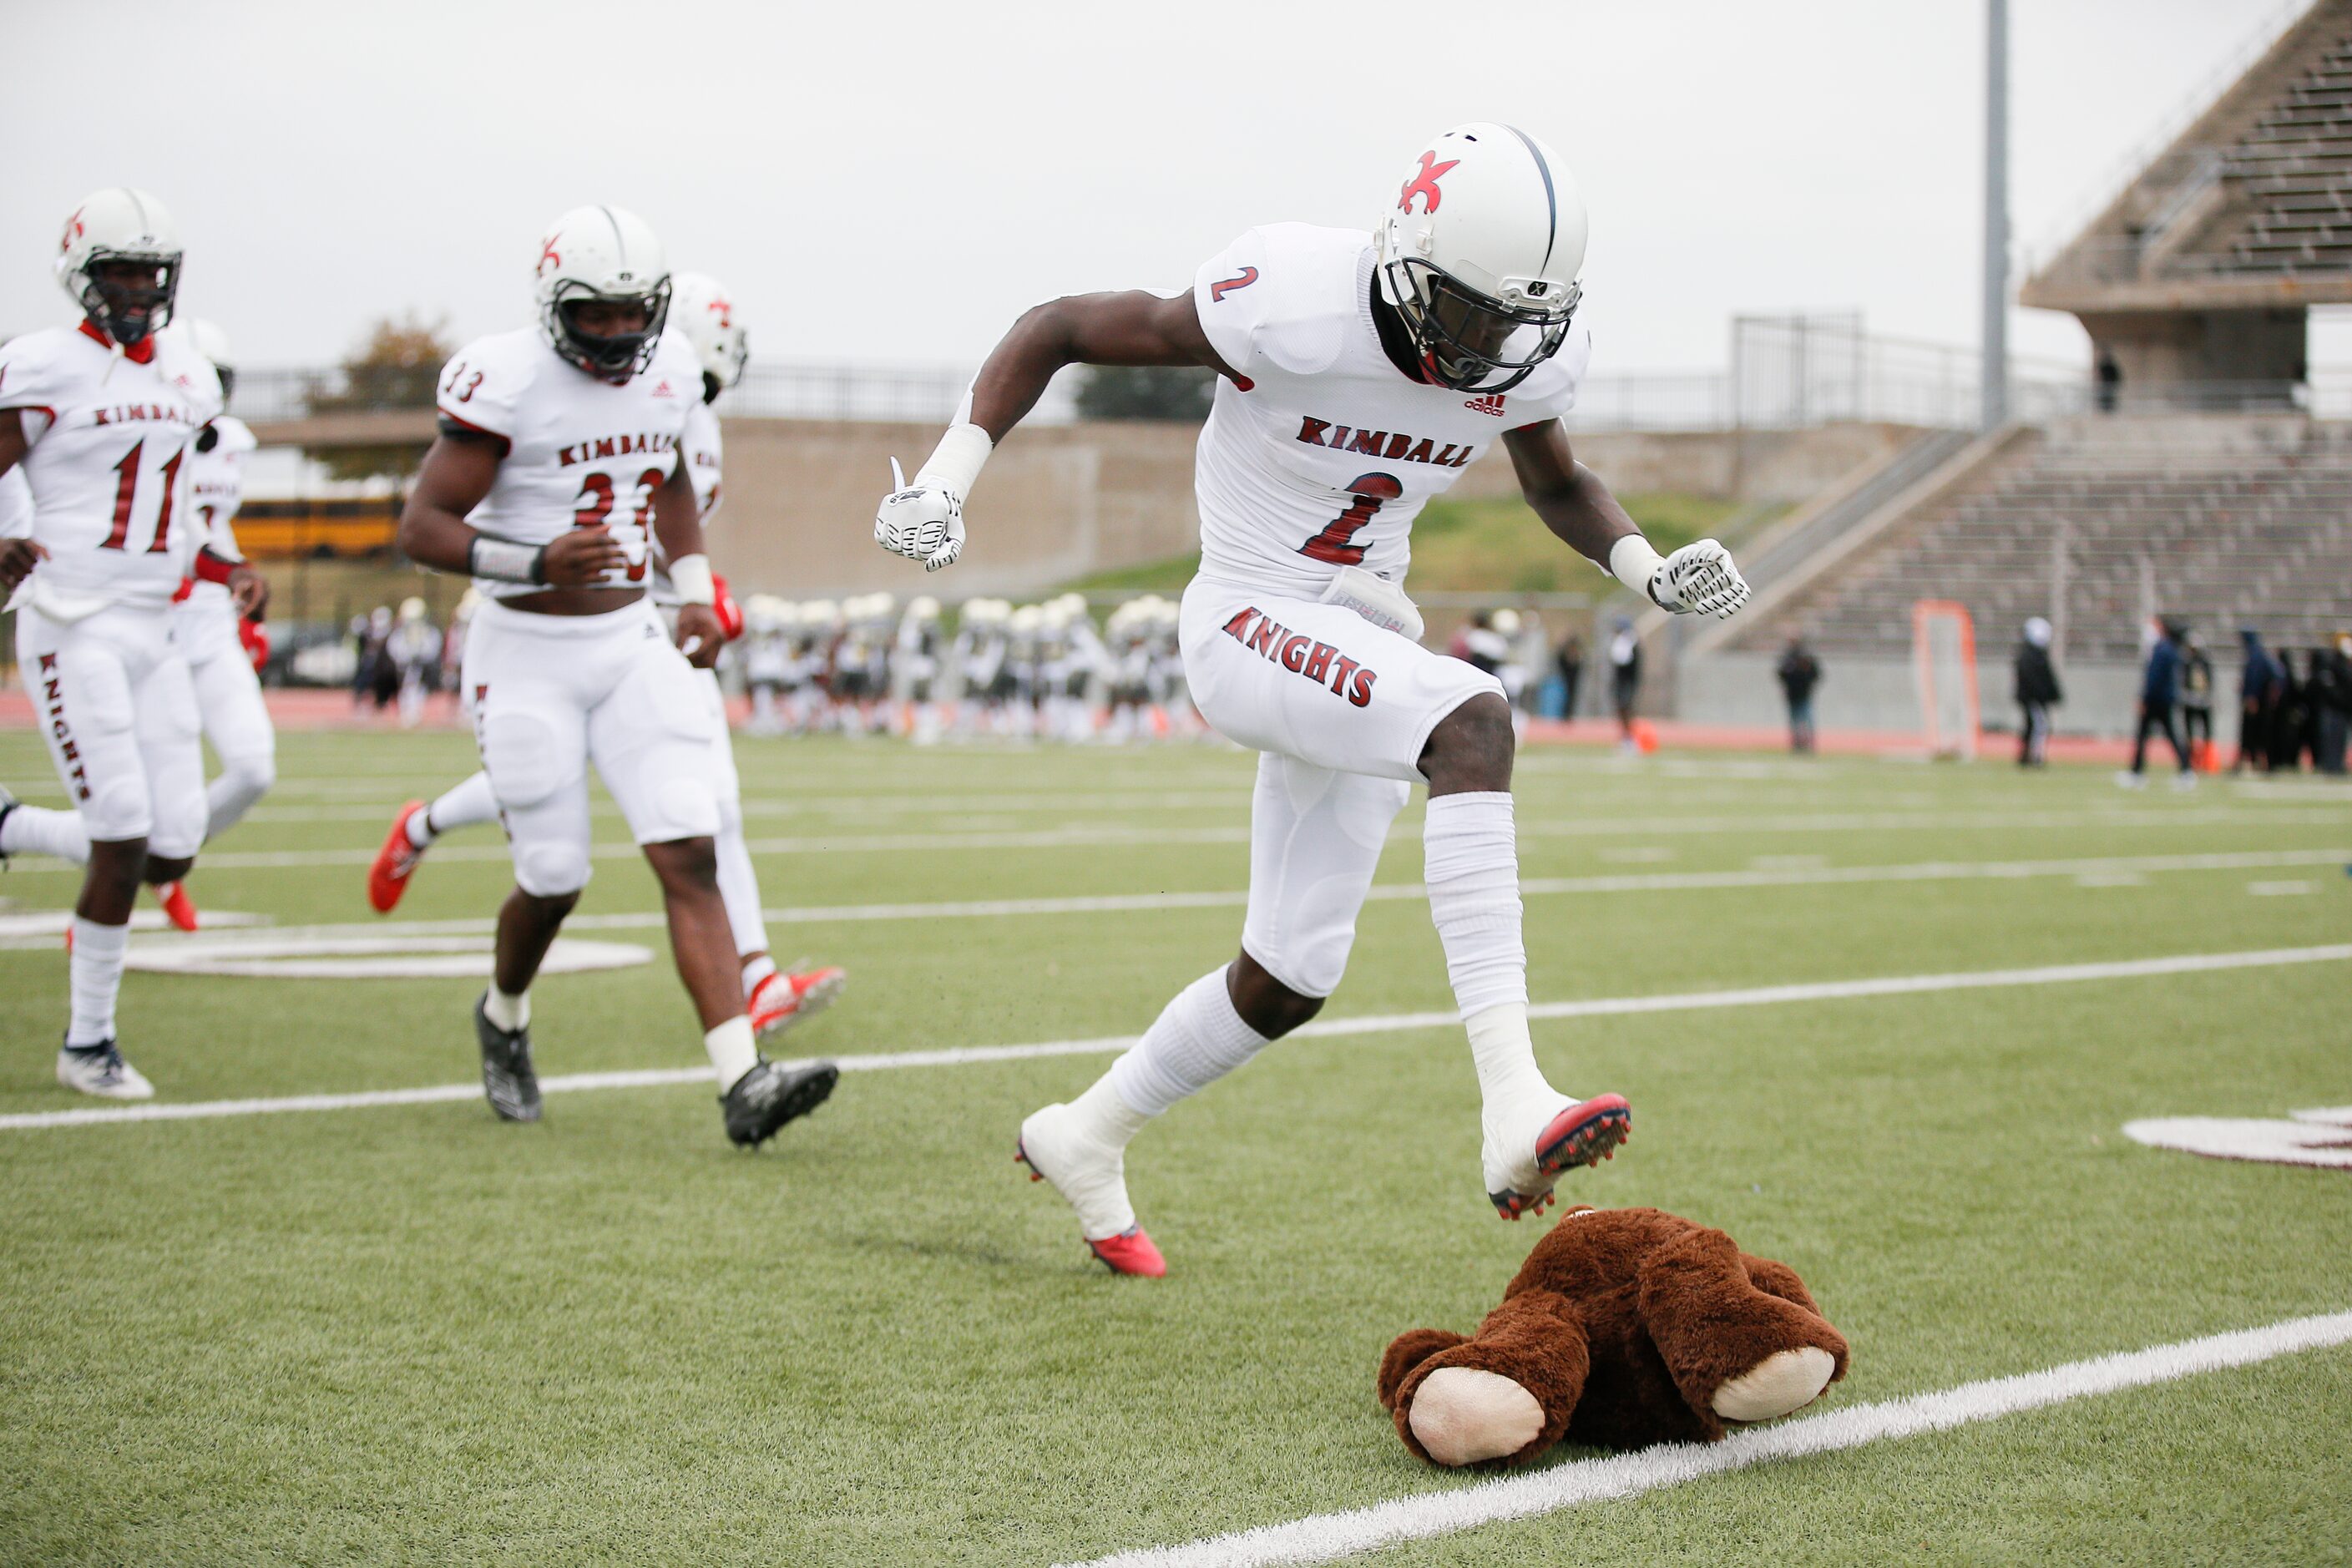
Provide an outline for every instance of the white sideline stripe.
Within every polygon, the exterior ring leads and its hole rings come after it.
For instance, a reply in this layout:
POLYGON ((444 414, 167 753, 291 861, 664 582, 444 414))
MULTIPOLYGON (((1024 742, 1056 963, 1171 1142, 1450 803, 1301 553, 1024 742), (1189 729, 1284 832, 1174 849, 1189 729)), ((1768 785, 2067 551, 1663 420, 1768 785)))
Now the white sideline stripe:
POLYGON ((1079 1568, 1253 1568, 1311 1563, 1647 1492, 1747 1468, 1937 1432, 2097 1395, 2126 1391, 2352 1342, 2352 1310, 2288 1320, 2269 1326, 2179 1342, 1880 1403, 1858 1405, 1738 1432, 1717 1445, 1664 1445, 1627 1454, 1563 1464, 1547 1470, 1179 1544, 1130 1551, 1092 1560, 1079 1568))
MULTIPOLYGON (((1839 833, 1863 831, 1966 831, 2044 827, 2157 828, 2210 826, 2343 826, 2346 811, 2212 808, 1996 812, 1892 812, 1738 815, 1683 817, 1600 817, 1522 821, 1517 831, 1521 839, 1708 834, 1839 833)), ((917 833, 812 835, 748 839, 752 854, 769 855, 1232 844, 1249 842, 1247 824, 1204 827, 1139 828, 1130 821, 1112 820, 1055 828, 917 833)), ((202 857, 200 867, 215 869, 276 869, 369 865, 377 851, 372 847, 310 850, 227 851, 202 857)), ((506 861, 510 852, 502 843, 440 845, 432 853, 436 861, 506 861)), ((48 858, 18 858, 15 875, 80 872, 78 866, 48 858)), ((604 842, 591 847, 593 859, 631 859, 641 854, 634 843, 604 842)), ((1391 831, 1399 839, 1419 837, 1420 823, 1402 821, 1391 831)))
MULTIPOLYGON (((2131 978, 2352 960, 2352 943, 2196 954, 2040 967, 1794 984, 1764 987, 1554 1002, 1529 1007, 1531 1019, 1564 1019, 2131 978)), ((380 1091, 126 1106, 0 1115, 0 1131, 418 1104, 470 1099, 481 1091, 470 1083, 380 1091)), ((846 1056, 834 1059, 844 1072, 969 1065, 1122 1051, 1139 1037, 1120 1037, 846 1056)), ((1458 1013, 1448 1010, 1312 1021, 1293 1033, 1292 1038, 1331 1037, 1458 1026, 1458 1013)), ((542 1093, 639 1088, 708 1081, 712 1069, 698 1068, 577 1074, 541 1079, 542 1093)))
MULTIPOLYGON (((1803 865, 1687 872, 1630 873, 1522 879, 1522 896, 1663 892, 1829 885, 2074 877, 2091 886, 2138 886, 2145 874, 2330 865, 2352 857, 2352 849, 2328 847, 2045 860, 1943 861, 1830 868, 1809 857, 1803 865)), ((1023 899, 783 907, 761 911, 770 924, 832 924, 912 920, 1064 915, 1246 907, 1245 889, 1023 899)), ((256 934, 265 940, 380 936, 411 938, 483 934, 495 929, 492 919, 469 918, 441 921, 387 921, 264 928, 256 934)), ((667 924, 661 910, 575 914, 565 922, 567 931, 653 929, 667 924)), ((0 948, 53 945, 67 919, 60 910, 20 934, 0 915, 0 948)), ((1426 896, 1423 883, 1376 884, 1367 891, 1368 901, 1411 900, 1426 896)))

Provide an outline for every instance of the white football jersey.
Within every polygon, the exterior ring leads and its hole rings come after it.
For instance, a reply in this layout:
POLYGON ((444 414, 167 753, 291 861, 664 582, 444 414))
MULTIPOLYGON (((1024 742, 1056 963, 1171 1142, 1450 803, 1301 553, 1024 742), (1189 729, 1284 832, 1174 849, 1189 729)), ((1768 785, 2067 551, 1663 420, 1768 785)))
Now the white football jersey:
MULTIPOLYGON (((703 524, 707 531, 721 501, 723 447, 719 421, 711 406, 700 400, 698 384, 696 403, 689 411, 680 446, 703 524)), ((652 578, 652 595, 656 605, 671 608, 682 603, 665 569, 666 563, 656 550, 652 578)))
MULTIPOLYGON (((258 446, 248 426, 235 416, 224 414, 214 417, 209 426, 216 437, 206 451, 201 434, 190 449, 187 465, 191 512, 203 534, 202 542, 218 555, 234 561, 245 559, 235 537, 232 522, 241 506, 244 465, 258 446)), ((232 599, 225 584, 196 581, 190 587, 191 599, 226 605, 232 599)))
POLYGON ((1548 422, 1570 409, 1591 353, 1590 334, 1579 325, 1557 354, 1505 395, 1467 393, 1410 379, 1383 349, 1371 310, 1375 258, 1369 232, 1284 223, 1251 229, 1199 270, 1192 289, 1205 336, 1238 380, 1221 379, 1197 448, 1195 483, 1205 576, 1313 599, 1320 595, 1339 566, 1355 565, 1402 584, 1410 562, 1409 531, 1416 513, 1507 430, 1548 422))
MULTIPOLYGON (((676 469, 688 416, 701 402, 701 371, 691 350, 677 334, 665 334, 648 368, 619 385, 595 378, 560 357, 532 328, 478 340, 458 352, 442 373, 437 396, 440 415, 460 426, 497 437, 506 444, 497 480, 467 521, 485 533, 535 545, 546 544, 573 526, 606 525, 628 559, 596 586, 641 587, 648 575, 654 495, 676 469)), ((477 580, 482 594, 501 599, 542 591, 535 584, 477 580)))
POLYGON ((32 534, 33 505, 29 486, 19 468, 13 468, 0 477, 0 540, 30 538, 32 534))
POLYGON ((222 406, 218 379, 212 367, 179 334, 157 333, 141 345, 142 358, 118 353, 86 326, 28 332, 0 346, 0 408, 20 411, 30 447, 19 464, 34 505, 31 536, 49 552, 26 584, 34 604, 61 619, 75 619, 106 604, 164 605, 176 591, 204 538, 189 510, 187 464, 193 437, 222 406))

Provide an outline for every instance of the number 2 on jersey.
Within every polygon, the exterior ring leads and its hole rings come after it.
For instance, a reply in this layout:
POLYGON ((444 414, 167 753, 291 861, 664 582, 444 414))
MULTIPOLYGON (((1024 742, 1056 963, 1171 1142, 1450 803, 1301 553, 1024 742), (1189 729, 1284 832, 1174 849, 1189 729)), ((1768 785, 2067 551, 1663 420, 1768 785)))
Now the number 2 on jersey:
MULTIPOLYGON (((144 441, 136 444, 115 467, 120 476, 110 531, 98 548, 124 551, 135 500, 144 441)), ((161 471, 164 488, 157 516, 155 531, 146 553, 166 552, 178 472, 185 452, 176 450, 161 471)))
POLYGON ((1346 485, 1355 501, 1299 548, 1299 552, 1316 560, 1338 565, 1358 565, 1363 561, 1367 546, 1351 542, 1356 533, 1369 524, 1385 502, 1402 498, 1404 489, 1400 480, 1389 473, 1372 472, 1359 476, 1346 485))

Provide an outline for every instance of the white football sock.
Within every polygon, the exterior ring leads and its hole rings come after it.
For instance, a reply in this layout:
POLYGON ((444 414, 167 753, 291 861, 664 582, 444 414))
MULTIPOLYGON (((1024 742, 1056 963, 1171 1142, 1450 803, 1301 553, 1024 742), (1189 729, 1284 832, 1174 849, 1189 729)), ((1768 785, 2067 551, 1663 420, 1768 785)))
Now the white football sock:
POLYGON ((104 925, 78 915, 71 921, 73 946, 69 961, 70 1019, 64 1043, 71 1047, 93 1047, 115 1037, 115 1012, 127 951, 128 925, 104 925))
POLYGON ((754 993, 761 983, 777 973, 777 966, 769 953, 761 952, 742 962, 741 983, 747 999, 754 993))
POLYGON ((276 779, 274 753, 265 752, 222 759, 224 772, 211 783, 206 791, 208 813, 206 837, 208 840, 235 826, 274 784, 276 779))
POLYGON ((1433 919, 1441 939, 1460 1014, 1464 1019, 1501 1004, 1527 1004, 1526 968, 1512 797, 1503 792, 1473 792, 1433 796, 1428 801, 1423 831, 1426 882, 1433 919))
POLYGON ((1550 1115, 1559 1096, 1545 1078, 1533 1054, 1526 1004, 1501 1004, 1483 1010, 1465 1021, 1484 1104, 1490 1109, 1506 1110, 1535 1106, 1550 1115))
POLYGON ((432 802, 427 810, 411 816, 407 831, 413 847, 427 847, 437 835, 467 826, 497 820, 499 807, 487 771, 477 773, 432 802))
POLYGON ((731 1089, 747 1073, 759 1063, 759 1054, 750 1018, 739 1015, 707 1032, 703 1039, 722 1093, 731 1089))
POLYGON ((78 812, 17 805, 0 820, 0 854, 41 854, 86 865, 89 851, 89 837, 78 812))
POLYGON ((768 946, 758 883, 741 826, 740 812, 726 813, 714 845, 718 884, 739 954, 763 952, 768 946))
POLYGON ((1224 968, 1199 978, 1170 1002, 1136 1046, 1115 1060, 1106 1079, 1116 1085, 1118 1100, 1145 1118, 1155 1116, 1248 1061, 1268 1041, 1242 1020, 1230 997, 1224 968))
POLYGON ((1122 1151, 1134 1135, 1152 1118, 1150 1114, 1131 1108, 1118 1091, 1116 1064, 1081 1095, 1068 1104, 1074 1125, 1087 1135, 1114 1151, 1122 1151))
POLYGON ((495 1026, 509 1034, 528 1026, 530 1015, 529 992, 512 995, 502 992, 493 982, 484 1001, 485 1016, 495 1026))

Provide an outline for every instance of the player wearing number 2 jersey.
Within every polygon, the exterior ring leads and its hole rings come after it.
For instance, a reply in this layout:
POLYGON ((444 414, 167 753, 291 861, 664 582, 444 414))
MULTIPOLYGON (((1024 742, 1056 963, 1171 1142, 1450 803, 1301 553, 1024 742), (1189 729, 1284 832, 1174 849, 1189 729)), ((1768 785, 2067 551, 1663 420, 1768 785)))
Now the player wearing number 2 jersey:
POLYGON ((591 872, 587 766, 593 762, 662 885, 677 964, 699 1015, 730 1139, 753 1147, 827 1098, 837 1073, 828 1063, 791 1069, 760 1057, 746 1006, 713 851, 722 816, 709 770, 714 720, 696 670, 714 662, 724 640, 694 491, 680 450, 688 412, 701 401, 701 369, 690 349, 663 331, 672 285, 661 246, 643 221, 621 208, 583 207, 560 216, 543 237, 536 268, 539 327, 477 341, 452 359, 439 381, 440 437, 427 454, 400 524, 401 547, 421 564, 472 574, 484 597, 466 643, 463 670, 483 763, 510 840, 517 886, 499 915, 493 984, 474 1012, 487 1097, 501 1118, 534 1121, 541 1110, 529 1034, 529 986, 591 872), (675 644, 644 590, 656 541, 679 589, 675 644))
POLYGON ((1181 605, 1181 640, 1193 700, 1215 729, 1262 753, 1253 816, 1251 889, 1239 956, 1183 990, 1105 1077, 1070 1104, 1047 1106, 1022 1124, 1019 1156, 1073 1205, 1094 1253, 1120 1273, 1161 1274, 1165 1260, 1136 1221, 1123 1184, 1124 1148, 1147 1121, 1312 1017, 1339 981, 1384 837, 1416 780, 1430 789, 1423 836, 1429 898, 1483 1092, 1484 1192, 1507 1219, 1544 1207, 1559 1172, 1607 1157, 1627 1134, 1631 1111, 1615 1094, 1579 1100, 1550 1087, 1531 1051, 1510 784, 1514 741, 1509 707, 1495 678, 1420 647, 1421 619, 1402 590, 1413 514, 1498 439, 1512 457, 1526 499, 1554 534, 1668 609, 1729 613, 1747 593, 1721 546, 1705 541, 1663 561, 1596 477, 1575 463, 1558 416, 1572 405, 1590 342, 1577 318, 1586 216, 1570 175, 1539 142, 1511 127, 1460 126, 1425 144, 1376 234, 1283 224, 1251 231, 1200 269, 1190 291, 1064 298, 1025 315, 983 364, 962 416, 914 480, 882 502, 877 541, 939 569, 961 551, 961 502, 989 453, 1066 363, 1206 366, 1222 376, 1195 462, 1202 563, 1181 605))
POLYGON ((31 849, 85 860, 85 878, 72 928, 71 1015, 56 1070, 68 1087, 114 1098, 147 1098, 152 1087, 121 1058, 114 1018, 131 905, 140 882, 174 883, 191 866, 206 826, 202 753, 188 668, 171 639, 168 604, 188 573, 226 585, 243 605, 259 606, 267 590, 252 569, 201 551, 202 529, 190 515, 186 470, 192 440, 221 407, 216 374, 181 334, 167 333, 181 268, 181 247, 169 214, 146 192, 115 187, 91 195, 67 220, 55 269, 83 316, 78 326, 26 333, 0 347, 0 471, 20 472, 32 502, 29 537, 0 542, 0 588, 18 589, 18 658, 73 815, 0 805, 0 856, 31 849))

